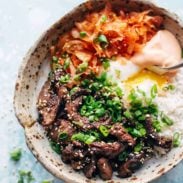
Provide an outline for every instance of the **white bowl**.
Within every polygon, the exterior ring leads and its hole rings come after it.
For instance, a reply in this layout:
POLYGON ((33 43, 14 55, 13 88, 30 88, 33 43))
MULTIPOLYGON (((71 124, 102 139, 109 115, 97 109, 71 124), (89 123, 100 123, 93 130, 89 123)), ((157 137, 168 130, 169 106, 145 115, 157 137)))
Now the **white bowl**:
MULTIPOLYGON (((57 177, 67 182, 77 183, 92 182, 103 182, 99 177, 89 180, 82 173, 76 172, 68 165, 64 164, 59 156, 51 148, 42 126, 36 122, 38 115, 36 105, 37 98, 43 84, 47 79, 49 68, 49 62, 50 58, 49 51, 50 46, 55 42, 60 35, 69 30, 74 24, 74 22, 84 19, 85 15, 90 12, 99 10, 105 6, 105 0, 91 0, 80 5, 62 18, 43 34, 40 38, 29 51, 24 59, 20 68, 15 91, 14 104, 16 115, 25 132, 26 141, 28 146, 34 155, 43 165, 47 170, 57 177)), ((178 164, 183 158, 183 147, 173 148, 172 151, 162 158, 154 158, 148 161, 140 170, 133 174, 133 176, 129 178, 121 179, 114 174, 111 181, 107 182, 115 183, 119 182, 128 183, 126 182, 135 183, 141 183, 148 182, 162 175, 178 164)), ((165 20, 164 23, 164 27, 175 35, 183 48, 183 29, 177 16, 162 8, 158 7, 149 1, 135 0, 110 0, 114 7, 124 7, 133 10, 140 11, 151 8, 155 14, 163 16, 165 20)))

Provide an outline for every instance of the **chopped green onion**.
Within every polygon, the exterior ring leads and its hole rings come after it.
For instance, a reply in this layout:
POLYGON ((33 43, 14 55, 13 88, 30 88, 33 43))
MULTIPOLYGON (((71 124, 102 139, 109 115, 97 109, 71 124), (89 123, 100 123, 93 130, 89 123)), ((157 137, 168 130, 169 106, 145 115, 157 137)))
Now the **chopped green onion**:
POLYGON ((124 151, 125 152, 123 152, 118 156, 118 160, 121 161, 125 161, 128 155, 128 153, 124 151))
POLYGON ((133 117, 130 111, 128 110, 127 110, 123 113, 126 118, 130 119, 134 118, 133 117))
POLYGON ((83 142, 87 144, 91 144, 93 142, 97 139, 94 135, 86 134, 85 134, 81 132, 80 132, 76 134, 73 134, 71 139, 73 140, 77 140, 83 142))
POLYGON ((115 73, 116 76, 119 80, 121 76, 121 71, 117 69, 116 68, 115 73))
POLYGON ((70 63, 71 61, 69 57, 67 57, 64 62, 64 67, 63 65, 64 70, 68 69, 70 65, 70 63))
POLYGON ((61 154, 61 149, 60 144, 57 143, 53 141, 50 141, 50 145, 53 150, 58 154, 61 154))
POLYGON ((19 173, 19 178, 17 183, 25 183, 23 182, 29 183, 33 182, 35 180, 33 176, 32 177, 32 172, 30 171, 20 170, 19 173))
POLYGON ((102 48, 106 48, 107 47, 109 43, 106 37, 107 36, 100 34, 102 35, 100 35, 93 41, 100 43, 100 44, 102 48))
POLYGON ((52 69, 53 71, 59 69, 63 67, 61 65, 57 63, 53 63, 52 65, 52 69))
POLYGON ((104 23, 107 21, 107 16, 106 15, 102 15, 101 20, 101 21, 99 22, 104 23))
POLYGON ((140 152, 142 150, 143 144, 142 143, 138 143, 134 148, 134 152, 140 152))
POLYGON ((61 84, 65 84, 69 82, 70 77, 69 74, 64 75, 66 76, 61 76, 59 80, 59 81, 61 84))
POLYGON ((102 117, 105 113, 105 109, 103 108, 99 108, 95 110, 95 114, 99 117, 102 117))
POLYGON ((72 95, 80 88, 77 87, 75 87, 70 90, 70 95, 72 95))
POLYGON ((123 96, 123 92, 121 88, 117 86, 117 87, 114 88, 115 91, 118 97, 122 97, 123 96))
POLYGON ((10 155, 11 159, 15 161, 19 161, 21 157, 22 153, 20 148, 16 149, 14 149, 14 150, 10 152, 10 155))
POLYGON ((172 84, 170 84, 164 87, 163 88, 164 91, 169 91, 167 90, 171 91, 175 90, 175 86, 172 84))
POLYGON ((103 136, 106 137, 109 135, 109 131, 108 128, 102 125, 100 125, 99 129, 103 136))
POLYGON ((81 75, 80 74, 76 74, 73 79, 76 81, 80 81, 81 77, 81 75))
POLYGON ((55 56, 52 57, 52 62, 54 63, 58 63, 58 58, 55 56))
POLYGON ((142 113, 140 110, 136 110, 138 111, 135 111, 135 116, 138 117, 143 114, 142 113))
POLYGON ((105 35, 99 35, 98 38, 98 42, 108 44, 108 41, 105 35))
POLYGON ((151 98, 155 98, 158 92, 157 86, 158 85, 154 84, 151 89, 151 98))
POLYGON ((132 136, 137 137, 142 137, 146 135, 146 131, 145 128, 138 129, 134 128, 129 128, 127 129, 130 134, 132 134, 132 136))
POLYGON ((94 136, 90 136, 86 139, 85 143, 88 144, 90 144, 96 140, 96 137, 94 136))
POLYGON ((77 69, 77 73, 81 73, 85 71, 86 71, 86 70, 88 66, 88 62, 84 62, 80 64, 77 69))
POLYGON ((145 128, 141 128, 139 131, 141 135, 141 137, 145 136, 146 134, 146 129, 145 128))
POLYGON ((93 115, 89 115, 88 119, 89 119, 90 122, 97 121, 99 119, 97 117, 93 115))
POLYGON ((180 133, 176 132, 175 132, 173 136, 173 145, 174 147, 178 147, 180 145, 181 141, 181 137, 180 133))
POLYGON ((53 183, 53 180, 44 180, 40 183, 53 183))
POLYGON ((110 63, 109 59, 104 59, 106 60, 103 60, 102 64, 105 70, 109 68, 110 67, 110 63))
POLYGON ((129 96, 128 94, 128 100, 129 98, 130 102, 135 102, 138 97, 137 94, 136 94, 134 89, 133 88, 130 92, 129 96))
POLYGON ((156 120, 154 120, 152 126, 153 124, 153 129, 154 127, 157 132, 161 132, 162 126, 163 126, 160 121, 156 120))
POLYGON ((59 135, 59 139, 62 140, 66 140, 68 138, 68 134, 65 132, 61 132, 59 135))
POLYGON ((163 123, 167 124, 169 126, 173 125, 173 120, 171 119, 166 115, 162 112, 160 116, 163 123))
POLYGON ((87 35, 86 32, 80 32, 80 37, 83 38, 87 35))

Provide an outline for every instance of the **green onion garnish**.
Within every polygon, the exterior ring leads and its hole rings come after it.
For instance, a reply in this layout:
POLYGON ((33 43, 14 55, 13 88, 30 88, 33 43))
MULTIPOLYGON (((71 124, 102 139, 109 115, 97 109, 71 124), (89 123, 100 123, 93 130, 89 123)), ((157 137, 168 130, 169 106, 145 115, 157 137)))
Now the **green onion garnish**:
POLYGON ((109 135, 109 131, 108 128, 102 125, 100 125, 99 129, 103 136, 106 137, 109 135))
POLYGON ((80 37, 83 38, 87 35, 86 32, 80 32, 80 37))
POLYGON ((60 140, 66 140, 68 138, 68 134, 66 132, 62 132, 58 135, 60 140))
POLYGON ((173 136, 173 145, 174 147, 178 147, 180 145, 181 141, 181 137, 180 133, 176 132, 175 132, 173 136))
POLYGON ((125 161, 126 157, 127 159, 128 153, 124 151, 125 152, 123 152, 118 156, 118 160, 121 161, 125 161))
POLYGON ((138 143, 134 148, 134 152, 140 152, 142 150, 143 144, 142 143, 138 143))
POLYGON ((53 180, 44 180, 40 183, 53 183, 53 180))
POLYGON ((58 58, 55 56, 52 57, 52 62, 54 63, 58 63, 58 58))
POLYGON ((106 48, 107 47, 109 43, 105 35, 102 34, 98 36, 94 41, 94 42, 98 42, 101 46, 102 48, 106 48))
POLYGON ((173 120, 171 119, 166 115, 165 115, 162 111, 160 116, 162 121, 162 122, 168 125, 169 126, 173 125, 173 120))
POLYGON ((164 91, 171 91, 175 90, 175 86, 172 84, 170 84, 164 87, 163 88, 164 91))
POLYGON ((53 150, 58 154, 61 154, 61 149, 60 144, 57 143, 53 141, 50 141, 50 145, 53 150))
POLYGON ((102 15, 101 20, 101 21, 99 22, 104 23, 107 21, 107 16, 106 15, 102 15))
POLYGON ((77 73, 81 73, 85 71, 86 71, 86 70, 88 66, 88 62, 84 62, 82 63, 78 66, 76 73, 77 71, 77 73))
POLYGON ((31 171, 19 170, 19 178, 17 183, 25 183, 23 182, 29 183, 33 182, 35 180, 33 176, 32 177, 32 172, 31 171))
POLYGON ((80 132, 71 136, 73 137, 71 139, 73 140, 77 140, 82 142, 86 144, 90 144, 96 140, 97 138, 93 135, 89 134, 85 134, 82 132, 80 132))
POLYGON ((157 86, 158 85, 154 84, 151 89, 151 98, 155 98, 158 92, 157 86))
POLYGON ((64 70, 68 69, 70 65, 70 63, 71 61, 69 57, 67 57, 64 62, 64 67, 63 65, 64 70))
POLYGON ((133 118, 131 112, 128 110, 127 110, 123 113, 126 118, 131 119, 133 118))
POLYGON ((66 76, 61 76, 59 80, 59 81, 61 84, 65 84, 69 82, 70 77, 69 74, 64 75, 66 76))
POLYGON ((21 157, 22 153, 20 148, 16 149, 14 149, 14 150, 10 152, 10 155, 11 159, 15 161, 19 161, 21 157))

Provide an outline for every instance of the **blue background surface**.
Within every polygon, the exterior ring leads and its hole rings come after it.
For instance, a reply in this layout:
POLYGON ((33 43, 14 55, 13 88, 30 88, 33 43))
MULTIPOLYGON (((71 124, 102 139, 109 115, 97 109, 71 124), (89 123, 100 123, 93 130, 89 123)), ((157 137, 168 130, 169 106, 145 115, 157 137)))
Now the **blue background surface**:
MULTIPOLYGON (((0 130, 0 183, 17 183, 18 170, 22 169, 27 170, 31 170, 36 180, 35 183, 41 183, 42 180, 47 179, 54 180, 55 183, 61 183, 61 182, 48 173, 37 161, 26 146, 23 129, 22 129, 14 115, 13 106, 13 99, 14 87, 19 67, 23 57, 29 48, 48 27, 79 3, 84 2, 84 0, 14 0, 8 1, 4 0, 0 0, 0 77, 0 121, 1 125, 0 130), (16 147, 21 148, 23 153, 21 160, 17 163, 12 162, 9 157, 9 152, 16 147)), ((183 183, 183 161, 178 166, 157 180, 153 181, 155 183, 183 183)), ((178 14, 183 19, 183 0, 155 0, 156 3, 178 14)))

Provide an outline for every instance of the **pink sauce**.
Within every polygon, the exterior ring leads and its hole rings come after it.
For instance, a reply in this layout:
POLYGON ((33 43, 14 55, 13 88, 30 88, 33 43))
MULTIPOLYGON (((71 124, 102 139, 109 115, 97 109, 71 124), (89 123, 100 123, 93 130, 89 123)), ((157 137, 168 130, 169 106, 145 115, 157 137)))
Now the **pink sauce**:
POLYGON ((156 35, 148 42, 146 44, 142 50, 140 51, 142 52, 137 53, 130 59, 133 63, 138 65, 142 67, 145 67, 154 65, 165 66, 172 66, 178 64, 181 60, 181 55, 182 51, 178 41, 172 33, 166 30, 160 30, 162 31, 158 31, 156 35))

